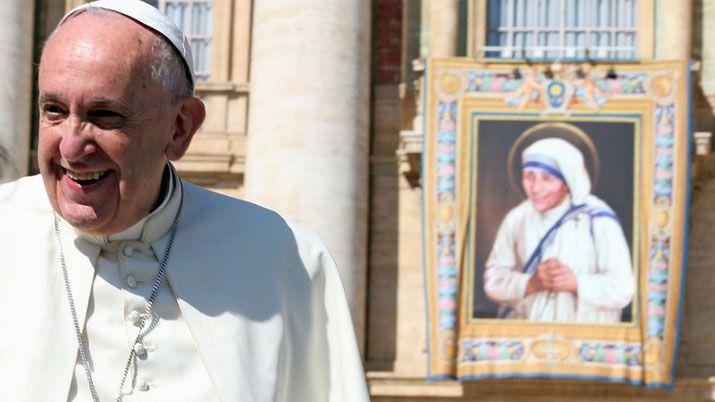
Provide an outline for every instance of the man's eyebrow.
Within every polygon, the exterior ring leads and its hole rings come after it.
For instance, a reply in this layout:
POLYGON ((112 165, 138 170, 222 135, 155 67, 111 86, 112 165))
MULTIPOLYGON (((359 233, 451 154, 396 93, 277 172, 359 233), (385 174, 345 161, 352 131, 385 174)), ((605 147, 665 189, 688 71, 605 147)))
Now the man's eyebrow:
POLYGON ((59 97, 59 96, 53 93, 42 93, 39 98, 39 102, 40 104, 50 102, 60 102, 59 97))
MULTIPOLYGON (((101 98, 91 101, 91 107, 106 107, 119 109, 123 110, 127 110, 129 109, 124 102, 118 100, 112 99, 101 98)), ((39 100, 39 104, 50 102, 57 102, 62 103, 59 96, 57 94, 48 92, 40 95, 39 100)))
POLYGON ((118 100, 112 99, 107 99, 101 98, 92 101, 91 103, 92 107, 105 107, 122 109, 127 110, 128 108, 124 102, 118 100))

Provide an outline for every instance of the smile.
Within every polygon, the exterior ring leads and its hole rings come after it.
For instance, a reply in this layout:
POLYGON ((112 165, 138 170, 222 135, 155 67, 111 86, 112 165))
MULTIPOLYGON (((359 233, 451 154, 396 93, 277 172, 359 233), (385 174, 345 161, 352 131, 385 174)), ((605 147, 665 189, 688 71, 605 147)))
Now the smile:
POLYGON ((85 186, 94 184, 102 180, 108 176, 111 172, 111 170, 106 170, 102 171, 81 173, 75 172, 65 168, 65 172, 70 179, 80 185, 85 186))

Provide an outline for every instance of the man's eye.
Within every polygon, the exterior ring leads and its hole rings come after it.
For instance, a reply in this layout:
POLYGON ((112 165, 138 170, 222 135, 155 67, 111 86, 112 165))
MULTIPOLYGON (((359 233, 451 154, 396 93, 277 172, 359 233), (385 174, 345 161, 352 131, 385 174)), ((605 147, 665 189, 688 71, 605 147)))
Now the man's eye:
POLYGON ((57 105, 49 104, 51 105, 46 105, 43 109, 44 114, 49 118, 56 118, 60 117, 66 113, 64 109, 61 107, 57 105))
POLYGON ((108 129, 112 129, 120 127, 124 124, 125 119, 123 115, 119 113, 112 110, 104 109, 98 109, 92 111, 88 113, 88 118, 96 125, 102 128, 108 129))
POLYGON ((95 110, 89 113, 90 117, 95 119, 110 118, 120 118, 123 116, 118 113, 111 110, 99 109, 100 110, 95 110))

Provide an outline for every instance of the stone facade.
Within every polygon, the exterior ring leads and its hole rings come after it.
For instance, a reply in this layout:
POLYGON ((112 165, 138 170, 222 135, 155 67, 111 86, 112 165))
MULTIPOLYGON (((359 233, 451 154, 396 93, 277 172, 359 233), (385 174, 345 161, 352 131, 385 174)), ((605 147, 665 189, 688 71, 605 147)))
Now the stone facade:
MULTIPOLYGON (((209 81, 197 83, 197 92, 207 105, 208 117, 186 156, 177 166, 185 178, 221 192, 262 201, 319 232, 339 258, 363 349, 373 401, 594 401, 599 400, 680 401, 715 400, 715 326, 712 319, 715 300, 713 229, 715 225, 715 168, 711 157, 699 158, 693 185, 688 251, 688 264, 676 385, 672 392, 611 384, 557 380, 511 380, 458 383, 450 381, 426 382, 424 279, 422 265, 421 190, 419 178, 420 127, 419 94, 420 57, 481 56, 479 49, 485 42, 487 0, 387 0, 334 2, 330 1, 214 0, 211 70, 209 81), (456 43, 466 37, 464 50, 456 43), (286 41, 294 47, 280 48, 286 41)), ((694 125, 698 131, 714 131, 715 93, 715 0, 638 0, 638 56, 642 59, 686 59, 694 55, 694 125)), ((19 162, 11 165, 26 173, 32 122, 30 117, 31 27, 35 26, 34 60, 38 61, 42 42, 65 10, 85 0, 36 0, 37 14, 22 0, 9 0, 0 5, 0 15, 7 19, 0 44, 13 56, 2 62, 14 86, 0 95, 0 121, 16 130, 0 133, 0 141, 19 162)))

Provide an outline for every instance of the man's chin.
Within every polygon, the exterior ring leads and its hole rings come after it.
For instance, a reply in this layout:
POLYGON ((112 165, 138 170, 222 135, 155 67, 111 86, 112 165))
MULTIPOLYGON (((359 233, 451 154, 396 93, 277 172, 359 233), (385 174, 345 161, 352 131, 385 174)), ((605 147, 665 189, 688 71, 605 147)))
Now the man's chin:
POLYGON ((103 214, 93 207, 85 205, 69 204, 60 208, 60 214, 64 220, 74 227, 85 232, 99 235, 103 228, 106 227, 110 220, 106 218, 106 214, 103 214))

